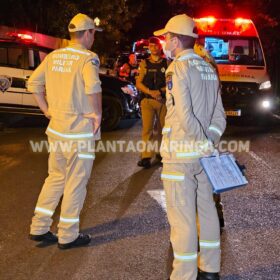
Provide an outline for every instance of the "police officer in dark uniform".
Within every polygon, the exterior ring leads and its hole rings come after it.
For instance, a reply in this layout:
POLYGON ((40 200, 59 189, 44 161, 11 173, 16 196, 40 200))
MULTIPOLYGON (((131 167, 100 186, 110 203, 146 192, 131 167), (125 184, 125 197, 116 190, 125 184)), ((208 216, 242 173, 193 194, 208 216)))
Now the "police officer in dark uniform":
MULTIPOLYGON (((157 126, 158 134, 157 132, 158 148, 161 140, 161 131, 164 125, 164 121, 166 113, 165 98, 165 73, 167 66, 167 60, 162 57, 162 47, 159 39, 155 37, 151 37, 149 40, 149 49, 151 54, 149 58, 142 60, 139 66, 139 74, 136 81, 136 88, 141 91, 142 95, 141 105, 142 119, 142 139, 145 144, 145 148, 141 155, 141 159, 138 163, 138 167, 151 168, 151 159, 155 153, 151 148, 150 144, 152 144, 154 140, 154 131, 155 117, 157 120, 157 126)), ((161 161, 160 155, 158 153, 157 156, 161 161)))

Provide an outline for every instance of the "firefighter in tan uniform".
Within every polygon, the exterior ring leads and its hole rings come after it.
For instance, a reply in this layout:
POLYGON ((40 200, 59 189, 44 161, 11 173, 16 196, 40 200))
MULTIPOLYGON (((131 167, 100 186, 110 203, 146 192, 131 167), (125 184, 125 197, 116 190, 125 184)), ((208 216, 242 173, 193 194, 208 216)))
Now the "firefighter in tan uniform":
POLYGON ((46 133, 50 146, 49 164, 48 171, 49 175, 45 181, 37 202, 31 226, 30 239, 40 241, 58 242, 58 248, 65 249, 88 244, 92 238, 88 235, 79 234, 79 217, 86 194, 86 186, 91 173, 94 157, 94 141, 100 138, 101 108, 101 83, 99 77, 99 60, 97 55, 89 50, 93 44, 95 31, 102 31, 91 18, 83 14, 77 14, 71 21, 68 27, 71 39, 69 46, 51 52, 34 72, 28 81, 28 90, 33 93, 40 108, 50 120, 46 133), (58 238, 49 231, 52 223, 52 217, 62 195, 61 212, 58 227, 58 238))
MULTIPOLYGON (((210 53, 204 48, 202 43, 200 39, 197 39, 197 40, 194 46, 194 52, 200 56, 207 62, 211 64, 215 69, 218 74, 218 68, 216 63, 214 59, 210 53)), ((223 205, 221 201, 221 194, 218 194, 214 193, 213 196, 217 210, 218 214, 220 229, 221 234, 223 229, 225 225, 223 213, 223 205)))
MULTIPOLYGON (((146 148, 141 155, 141 159, 138 163, 138 167, 151 168, 151 159, 153 156, 155 151, 153 151, 149 148, 149 144, 154 140, 154 133, 155 118, 156 118, 158 130, 161 130, 164 124, 164 119, 166 114, 165 97, 165 72, 167 67, 167 63, 166 59, 162 57, 162 47, 159 39, 155 37, 151 37, 149 40, 149 49, 151 54, 149 58, 142 60, 139 66, 139 76, 137 77, 136 84, 137 89, 141 91, 143 97, 141 101, 142 125, 142 141, 146 144, 146 148)), ((161 133, 159 133, 157 141, 161 143, 161 133)), ((160 155, 158 153, 157 158, 161 161, 160 155)))
POLYGON ((166 56, 174 59, 166 71, 166 79, 167 83, 166 98, 167 113, 163 130, 163 138, 161 148, 161 154, 163 158, 163 170, 161 176, 166 194, 168 219, 171 227, 171 241, 174 253, 173 271, 170 280, 219 279, 220 261, 220 237, 218 216, 213 199, 212 189, 207 177, 200 164, 199 157, 212 154, 214 145, 218 144, 219 140, 225 129, 226 124, 224 111, 221 99, 218 77, 213 67, 199 56, 194 53, 193 48, 197 37, 194 20, 184 14, 171 18, 163 29, 153 33, 157 36, 165 34, 165 44, 164 51, 166 56), (197 232, 196 213, 198 214, 201 232, 197 232), (198 233, 199 235, 199 249, 198 246, 198 233))

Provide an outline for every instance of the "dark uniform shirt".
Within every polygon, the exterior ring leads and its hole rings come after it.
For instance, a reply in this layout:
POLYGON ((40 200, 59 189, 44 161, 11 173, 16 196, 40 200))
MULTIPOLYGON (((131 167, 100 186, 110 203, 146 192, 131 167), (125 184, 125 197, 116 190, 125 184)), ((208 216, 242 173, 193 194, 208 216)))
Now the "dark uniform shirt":
POLYGON ((151 57, 147 59, 142 60, 139 66, 139 75, 137 79, 138 79, 147 87, 151 90, 159 90, 165 87, 166 82, 165 81, 165 72, 167 68, 167 60, 164 58, 162 58, 156 62, 151 59, 151 57))

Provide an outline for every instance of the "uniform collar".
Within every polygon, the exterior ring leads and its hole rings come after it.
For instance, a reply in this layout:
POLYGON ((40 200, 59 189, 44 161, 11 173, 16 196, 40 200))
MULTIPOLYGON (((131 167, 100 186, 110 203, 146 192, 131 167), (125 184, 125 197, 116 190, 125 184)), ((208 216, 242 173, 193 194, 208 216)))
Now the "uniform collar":
POLYGON ((74 48, 80 49, 87 50, 83 45, 78 43, 70 42, 68 46, 74 48))
POLYGON ((162 57, 158 57, 160 58, 156 61, 152 59, 152 55, 151 57, 150 55, 148 59, 153 63, 159 63, 164 59, 162 57))
POLYGON ((182 51, 178 54, 176 56, 174 60, 175 61, 179 59, 179 58, 188 54, 194 54, 194 52, 193 48, 191 49, 186 49, 182 51))

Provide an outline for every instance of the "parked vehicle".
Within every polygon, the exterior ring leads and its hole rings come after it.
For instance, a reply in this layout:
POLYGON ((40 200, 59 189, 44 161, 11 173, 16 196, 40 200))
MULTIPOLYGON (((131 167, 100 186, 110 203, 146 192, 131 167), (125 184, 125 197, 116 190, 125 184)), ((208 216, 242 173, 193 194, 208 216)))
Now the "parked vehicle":
MULTIPOLYGON (((38 107, 31 93, 26 90, 26 82, 35 68, 39 65, 46 55, 59 45, 57 41, 59 39, 41 34, 34 33, 30 34, 20 33, 7 33, 6 31, 11 29, 4 28, 6 32, 0 42, 0 92, 0 113, 3 114, 43 115, 38 107), (35 40, 34 35, 37 39, 35 40)), ((134 85, 119 78, 99 73, 102 84, 103 100, 103 111, 102 130, 112 130, 116 128, 122 118, 134 117, 138 116, 139 108, 137 101, 137 91, 134 85)))
POLYGON ((234 117, 239 117, 251 115, 262 117, 272 111, 275 105, 275 96, 273 93, 261 42, 255 26, 250 19, 236 18, 238 19, 221 19, 212 17, 195 19, 197 25, 200 43, 206 48, 215 60, 217 65, 222 88, 222 98, 227 116, 234 117))

